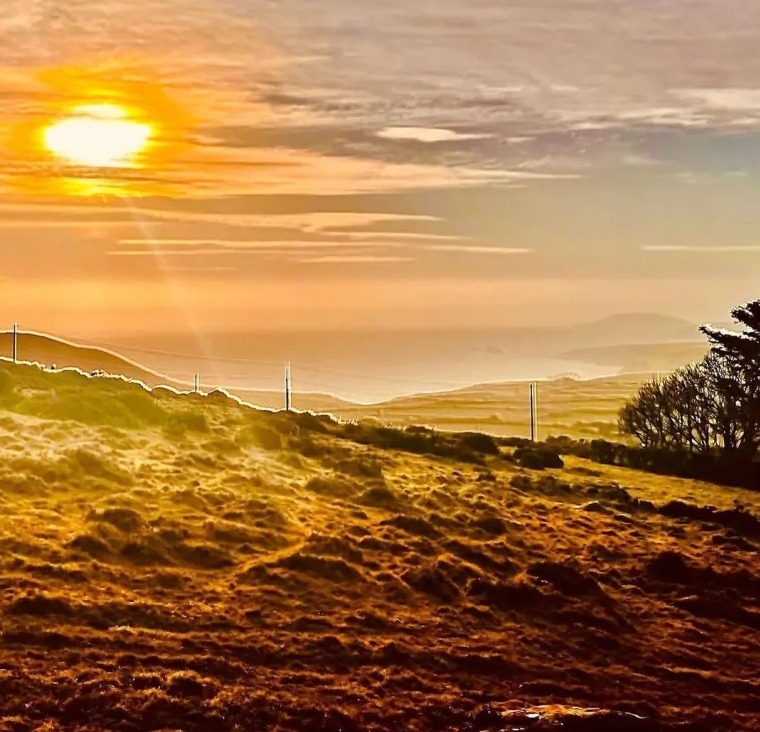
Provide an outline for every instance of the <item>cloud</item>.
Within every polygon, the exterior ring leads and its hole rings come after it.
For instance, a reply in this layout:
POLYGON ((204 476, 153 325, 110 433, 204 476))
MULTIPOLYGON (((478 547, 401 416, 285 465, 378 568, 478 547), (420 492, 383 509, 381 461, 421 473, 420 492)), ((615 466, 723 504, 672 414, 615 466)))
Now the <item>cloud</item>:
MULTIPOLYGON (((120 239, 119 244, 130 248, 116 251, 131 254, 150 254, 157 250, 168 252, 191 254, 199 251, 224 253, 229 252, 254 254, 258 252, 285 251, 296 249, 322 249, 376 247, 381 246, 375 241, 353 241, 349 244, 340 241, 256 240, 198 239, 120 239)), ((382 243, 383 247, 393 247, 394 243, 382 243)))
POLYGON ((297 259, 298 262, 308 264, 344 264, 367 263, 399 263, 413 261, 413 258, 409 257, 360 255, 326 255, 326 256, 302 258, 297 259))
POLYGON ((714 245, 702 246, 680 245, 643 245, 640 250, 650 252, 677 253, 706 253, 711 254, 734 253, 749 253, 760 252, 760 245, 714 245))
MULTIPOLYGON (((334 241, 246 241, 199 239, 121 239, 118 244, 126 248, 110 250, 107 255, 133 257, 148 256, 198 256, 242 254, 247 255, 267 255, 299 252, 303 254, 321 250, 375 250, 379 252, 390 250, 403 250, 407 252, 435 252, 443 254, 458 254, 504 256, 530 254, 534 250, 527 248, 505 247, 462 244, 421 243, 420 239, 405 240, 404 235, 393 235, 391 240, 373 240, 373 234, 369 233, 364 240, 334 241)), ((316 262, 398 261, 408 259, 401 255, 348 254, 328 255, 321 254, 308 260, 316 262)))
POLYGON ((240 212, 205 212, 183 209, 170 210, 159 208, 150 208, 141 202, 133 211, 136 216, 173 222, 204 223, 241 227, 265 227, 270 226, 287 227, 307 233, 334 233, 338 230, 354 228, 384 223, 439 222, 443 220, 436 216, 395 213, 335 211, 328 210, 294 214, 276 210, 270 213, 258 215, 247 213, 242 202, 240 212))
POLYGON ((405 140, 416 141, 426 143, 434 143, 464 141, 480 139, 491 137, 489 134, 475 133, 461 133, 447 129, 435 128, 413 127, 388 127, 376 133, 378 137, 391 140, 405 140))
POLYGON ((710 108, 734 112, 756 111, 760 112, 760 88, 755 87, 751 88, 718 88, 684 89, 675 92, 676 96, 685 100, 701 103, 710 108))
POLYGON ((422 250, 441 252, 474 254, 501 255, 519 255, 532 253, 533 249, 525 248, 467 245, 419 245, 415 248, 422 250))
POLYGON ((124 228, 129 227, 132 222, 126 219, 121 221, 97 220, 68 221, 64 220, 53 220, 15 219, 0 219, 0 228, 7 229, 50 229, 55 230, 74 229, 91 229, 107 227, 110 228, 124 228))

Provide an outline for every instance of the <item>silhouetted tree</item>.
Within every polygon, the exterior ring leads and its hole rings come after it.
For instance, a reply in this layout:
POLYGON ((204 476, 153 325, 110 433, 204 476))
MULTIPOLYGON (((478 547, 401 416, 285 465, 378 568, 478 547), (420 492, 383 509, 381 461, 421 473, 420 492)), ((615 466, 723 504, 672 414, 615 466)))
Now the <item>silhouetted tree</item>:
POLYGON ((712 342, 712 350, 702 361, 679 369, 665 378, 652 380, 642 385, 638 392, 619 412, 619 428, 622 433, 635 437, 643 448, 706 455, 719 453, 723 455, 740 454, 746 459, 754 458, 760 446, 760 300, 735 309, 731 315, 745 330, 738 332, 704 326, 700 329, 712 342))
POLYGON ((734 398, 733 405, 735 423, 733 427, 735 431, 724 445, 725 449, 755 454, 760 446, 760 299, 735 308, 731 313, 733 319, 743 330, 733 331, 706 325, 700 329, 708 338, 712 345, 712 353, 719 357, 726 366, 722 374, 715 379, 720 382, 722 391, 731 393, 734 398))

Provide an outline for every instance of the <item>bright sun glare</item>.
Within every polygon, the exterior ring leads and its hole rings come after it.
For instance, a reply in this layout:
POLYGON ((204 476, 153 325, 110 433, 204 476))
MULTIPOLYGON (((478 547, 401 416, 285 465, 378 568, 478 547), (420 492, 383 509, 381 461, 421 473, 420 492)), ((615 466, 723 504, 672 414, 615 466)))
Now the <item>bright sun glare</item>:
POLYGON ((148 146, 152 133, 150 125, 130 119, 126 108, 111 104, 94 104, 75 107, 68 116, 49 125, 43 133, 45 147, 56 156, 72 164, 90 167, 133 167, 139 154, 148 146))

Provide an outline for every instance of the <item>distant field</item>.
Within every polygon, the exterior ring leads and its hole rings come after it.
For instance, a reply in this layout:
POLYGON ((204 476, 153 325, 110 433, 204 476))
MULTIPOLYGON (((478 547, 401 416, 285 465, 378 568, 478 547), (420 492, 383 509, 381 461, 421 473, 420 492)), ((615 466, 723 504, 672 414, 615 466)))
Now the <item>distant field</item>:
MULTIPOLYGON (((529 436, 529 407, 528 384, 523 381, 503 384, 478 386, 449 393, 442 393, 397 399, 384 404, 365 408, 333 407, 330 411, 343 418, 373 417, 390 423, 407 424, 426 424, 448 430, 477 430, 503 435, 529 436)), ((578 438, 617 437, 617 413, 626 400, 631 397, 648 374, 609 377, 585 381, 568 379, 538 382, 539 437, 564 434, 578 438)))
MULTIPOLYGON (((1 363, 0 373, 0 730, 62 732, 165 730, 240 732, 246 731, 451 732, 546 730, 657 732, 756 732, 760 727, 760 494, 611 468, 568 457, 563 469, 536 472, 516 466, 511 450, 457 435, 377 429, 308 415, 259 413, 224 397, 178 396, 164 389, 149 393, 131 383, 1 363), (694 520, 694 506, 717 506, 711 520, 694 520)), ((565 384, 569 421, 598 387, 565 384)), ((474 390, 465 399, 490 401, 494 392, 474 390)), ((611 401, 622 385, 606 384, 611 401)))

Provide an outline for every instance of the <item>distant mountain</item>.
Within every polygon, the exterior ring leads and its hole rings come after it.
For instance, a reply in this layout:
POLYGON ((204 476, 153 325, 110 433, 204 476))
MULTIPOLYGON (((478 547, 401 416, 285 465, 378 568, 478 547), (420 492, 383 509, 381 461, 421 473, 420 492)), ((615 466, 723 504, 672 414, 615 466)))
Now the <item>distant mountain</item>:
POLYGON ((693 341, 705 341, 700 332, 698 324, 679 318, 654 314, 638 313, 612 315, 596 321, 571 327, 567 330, 574 335, 576 340, 583 341, 585 347, 600 345, 622 345, 693 341))

